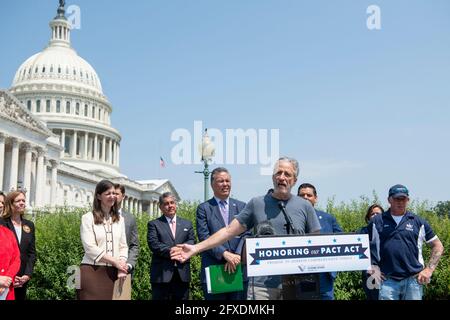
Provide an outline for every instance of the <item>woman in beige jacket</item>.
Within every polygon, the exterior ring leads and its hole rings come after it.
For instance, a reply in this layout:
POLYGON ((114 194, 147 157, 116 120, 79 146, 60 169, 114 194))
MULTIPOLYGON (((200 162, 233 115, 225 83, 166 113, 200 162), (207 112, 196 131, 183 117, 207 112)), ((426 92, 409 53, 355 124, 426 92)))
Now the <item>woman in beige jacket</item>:
POLYGON ((116 201, 115 191, 113 183, 107 180, 102 180, 96 186, 93 205, 93 211, 83 215, 81 221, 80 234, 84 250, 84 254, 80 268, 80 288, 78 291, 78 298, 81 300, 111 300, 113 296, 114 281, 118 279, 126 277, 127 273, 127 265, 126 265, 128 250, 126 239, 124 221, 120 216, 117 206, 116 201))

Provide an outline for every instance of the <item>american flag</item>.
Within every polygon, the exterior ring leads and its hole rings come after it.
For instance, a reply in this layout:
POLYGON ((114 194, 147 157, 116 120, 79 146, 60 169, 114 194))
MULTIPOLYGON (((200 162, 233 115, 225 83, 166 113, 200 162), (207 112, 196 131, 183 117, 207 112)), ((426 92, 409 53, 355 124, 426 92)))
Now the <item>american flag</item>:
POLYGON ((165 168, 165 162, 163 158, 161 156, 160 158, 160 167, 165 168))

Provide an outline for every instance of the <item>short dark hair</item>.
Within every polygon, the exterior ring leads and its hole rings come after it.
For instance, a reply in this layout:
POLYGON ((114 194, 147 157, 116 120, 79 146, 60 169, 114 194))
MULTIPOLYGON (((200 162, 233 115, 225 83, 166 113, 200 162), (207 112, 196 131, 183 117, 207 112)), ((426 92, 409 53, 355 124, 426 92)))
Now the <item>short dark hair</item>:
POLYGON ((220 173, 225 172, 228 174, 229 174, 229 172, 226 168, 222 167, 218 167, 216 168, 211 172, 210 183, 212 184, 214 180, 215 175, 220 173))
POLYGON ((376 204, 372 204, 374 205, 371 205, 368 209, 366 213, 365 218, 366 223, 368 223, 370 219, 370 216, 373 210, 373 209, 377 208, 381 209, 382 212, 384 212, 384 209, 380 206, 382 205, 376 204))
POLYGON ((161 205, 164 199, 170 197, 172 197, 176 202, 176 198, 175 195, 171 192, 166 192, 162 194, 159 197, 159 204, 161 205))
POLYGON ((114 183, 114 188, 116 189, 120 189, 121 192, 124 196, 125 192, 125 186, 122 184, 116 183, 115 185, 114 183))
POLYGON ((304 183, 299 186, 297 194, 298 194, 300 193, 300 189, 307 188, 311 188, 313 190, 314 196, 318 197, 317 196, 317 192, 315 186, 309 183, 304 183))

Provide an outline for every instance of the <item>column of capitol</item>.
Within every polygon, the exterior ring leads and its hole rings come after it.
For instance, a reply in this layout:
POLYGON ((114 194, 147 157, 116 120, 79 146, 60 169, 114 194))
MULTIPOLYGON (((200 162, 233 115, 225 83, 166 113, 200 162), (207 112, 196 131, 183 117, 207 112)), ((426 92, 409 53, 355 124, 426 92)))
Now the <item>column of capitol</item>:
POLYGON ((47 159, 46 154, 46 150, 41 147, 30 142, 0 133, 0 190, 8 192, 20 189, 27 191, 27 205, 40 206, 44 206, 44 193, 47 176, 47 167, 51 166, 50 183, 50 205, 54 206, 56 203, 57 181, 57 175, 58 161, 47 159), (30 192, 34 189, 34 193, 30 192))

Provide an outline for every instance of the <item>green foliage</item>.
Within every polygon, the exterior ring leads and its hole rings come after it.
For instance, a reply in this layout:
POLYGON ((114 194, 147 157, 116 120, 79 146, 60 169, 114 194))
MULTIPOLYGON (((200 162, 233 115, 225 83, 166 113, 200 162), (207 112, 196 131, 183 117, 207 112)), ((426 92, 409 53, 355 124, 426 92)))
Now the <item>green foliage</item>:
POLYGON ((442 217, 447 216, 449 219, 450 217, 450 201, 442 201, 438 202, 434 209, 437 215, 442 216, 442 217))
POLYGON ((78 266, 83 255, 83 250, 80 239, 80 217, 87 210, 68 210, 64 208, 59 208, 53 213, 47 213, 37 212, 35 217, 36 239, 37 260, 28 292, 28 299, 55 300, 59 300, 74 299, 76 290, 68 288, 67 283, 70 273, 67 273, 68 267, 73 265, 78 266))
MULTIPOLYGON (((78 266, 83 256, 83 249, 81 244, 79 231, 80 225, 80 216, 89 209, 79 209, 61 208, 54 212, 37 212, 33 218, 36 225, 37 262, 29 288, 29 299, 58 300, 75 299, 75 290, 67 287, 68 278, 74 274, 67 271, 69 266, 78 266)), ((140 252, 136 269, 134 273, 132 298, 136 300, 151 300, 150 270, 151 254, 147 242, 147 222, 153 218, 145 214, 136 214, 140 245, 140 252)), ((333 199, 328 201, 326 211, 334 214, 345 232, 354 232, 365 225, 364 216, 369 205, 379 201, 375 193, 372 199, 365 197, 346 203, 335 204, 333 199)), ((428 202, 411 201, 410 209, 427 220, 441 240, 445 248, 450 248, 450 220, 448 216, 438 215, 428 202)), ((448 253, 444 253, 439 265, 433 276, 431 283, 425 290, 425 299, 450 299, 450 261, 448 253)), ((335 293, 336 299, 349 300, 365 299, 362 287, 361 272, 340 272, 335 283, 335 293)), ((203 295, 199 281, 200 268, 200 256, 191 259, 191 300, 203 300, 203 295)), ((195 228, 195 211, 198 203, 182 202, 178 208, 178 215, 192 221, 195 228)), ((430 252, 429 248, 424 248, 424 260, 428 261, 430 252)))
POLYGON ((139 254, 138 259, 135 270, 133 275, 132 288, 132 299, 137 300, 147 300, 151 299, 150 271, 151 256, 152 254, 148 246, 147 241, 147 225, 150 220, 152 220, 150 216, 146 214, 136 215, 136 221, 138 229, 139 245, 139 254))

